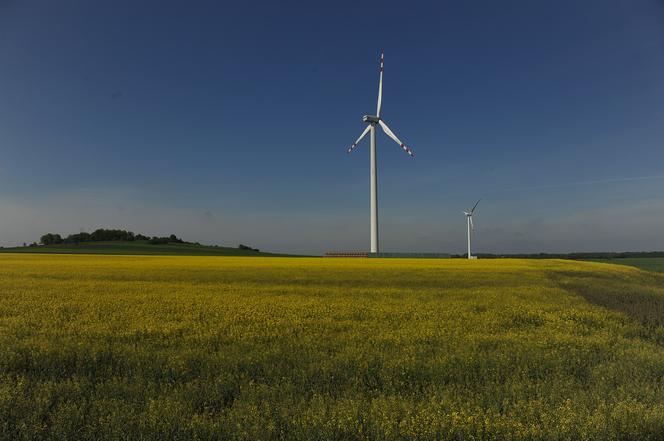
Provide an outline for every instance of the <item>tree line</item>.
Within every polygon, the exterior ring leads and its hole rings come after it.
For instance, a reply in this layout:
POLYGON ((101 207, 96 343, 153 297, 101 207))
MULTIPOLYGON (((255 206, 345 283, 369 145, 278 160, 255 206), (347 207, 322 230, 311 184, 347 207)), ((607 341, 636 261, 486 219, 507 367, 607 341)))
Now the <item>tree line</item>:
POLYGON ((63 238, 60 234, 48 233, 41 236, 40 241, 41 245, 72 244, 76 244, 86 242, 113 241, 146 241, 150 244, 186 243, 190 244, 193 242, 187 242, 173 234, 161 237, 155 236, 150 237, 142 234, 136 234, 130 231, 115 229, 98 229, 91 233, 83 232, 69 235, 63 238))

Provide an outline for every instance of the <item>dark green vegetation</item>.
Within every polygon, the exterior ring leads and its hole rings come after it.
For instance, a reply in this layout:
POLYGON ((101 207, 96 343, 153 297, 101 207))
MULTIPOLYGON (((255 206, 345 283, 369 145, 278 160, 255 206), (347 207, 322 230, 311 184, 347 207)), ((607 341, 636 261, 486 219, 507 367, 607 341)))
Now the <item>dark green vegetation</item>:
POLYGON ((187 243, 152 244, 144 240, 136 240, 129 242, 115 241, 101 242, 63 243, 55 245, 6 248, 0 248, 0 253, 30 253, 69 254, 129 254, 150 255, 223 256, 278 256, 278 254, 260 252, 247 248, 236 248, 216 246, 209 246, 187 243))
MULTIPOLYGON (((628 259, 637 258, 664 258, 664 251, 654 251, 650 252, 584 252, 562 253, 534 253, 512 254, 503 254, 475 253, 478 257, 483 259, 502 258, 535 259, 559 259, 582 260, 591 260, 589 261, 600 260, 628 259)), ((458 258, 467 257, 467 254, 458 254, 451 257, 458 258)))
MULTIPOLYGON (((151 237, 140 234, 136 234, 130 231, 118 229, 97 229, 91 233, 83 232, 69 235, 63 238, 60 234, 48 233, 41 236, 40 240, 40 244, 45 245, 76 244, 90 242, 101 242, 120 241, 124 242, 139 241, 144 241, 150 244, 169 244, 167 243, 191 244, 191 242, 187 242, 173 234, 169 236, 159 237, 155 236, 151 237)), ((37 242, 30 245, 31 247, 38 246, 37 242)))
POLYGON ((593 259, 593 261, 600 262, 615 264, 634 266, 635 267, 650 271, 664 272, 664 257, 659 257, 647 258, 623 258, 601 259, 593 259))
MULTIPOLYGON (((136 234, 130 231, 118 229, 97 229, 91 233, 83 232, 69 235, 63 238, 60 234, 48 233, 41 236, 39 244, 34 242, 28 246, 34 248, 43 245, 49 246, 56 245, 60 245, 108 242, 132 242, 136 241, 153 245, 168 245, 177 244, 196 245, 200 246, 200 243, 187 242, 173 234, 161 237, 155 236, 151 237, 140 234, 136 234)), ((257 249, 241 244, 237 248, 244 251, 261 251, 257 249)), ((237 253, 215 253, 212 255, 233 255, 237 253)), ((148 254, 161 254, 159 253, 149 252, 148 254)), ((108 247, 102 247, 102 249, 108 249, 108 247)))
POLYGON ((366 440, 664 440, 664 346, 662 340, 664 275, 622 266, 557 260, 357 259, 0 254, 0 439, 5 440, 366 440))
MULTIPOLYGON (((622 312, 644 325, 639 328, 639 336, 653 340, 664 347, 664 277, 659 274, 640 271, 628 271, 621 273, 620 278, 601 272, 591 272, 575 273, 555 272, 551 273, 552 280, 562 287, 583 297, 593 303, 618 311, 622 312)), ((664 382, 664 371, 662 378, 664 382)))

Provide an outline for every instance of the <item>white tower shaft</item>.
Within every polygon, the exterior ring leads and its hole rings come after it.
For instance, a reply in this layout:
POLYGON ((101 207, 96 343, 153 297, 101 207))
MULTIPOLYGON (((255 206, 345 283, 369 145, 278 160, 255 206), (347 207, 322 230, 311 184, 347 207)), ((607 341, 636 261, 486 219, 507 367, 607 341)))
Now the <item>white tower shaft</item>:
POLYGON ((377 180, 376 135, 375 125, 371 123, 370 134, 370 167, 371 201, 370 215, 371 221, 371 253, 375 253, 379 252, 378 231, 378 223, 377 180))
POLYGON ((468 259, 471 259, 471 220, 470 216, 467 216, 467 230, 468 234, 467 239, 468 252, 467 255, 468 259))

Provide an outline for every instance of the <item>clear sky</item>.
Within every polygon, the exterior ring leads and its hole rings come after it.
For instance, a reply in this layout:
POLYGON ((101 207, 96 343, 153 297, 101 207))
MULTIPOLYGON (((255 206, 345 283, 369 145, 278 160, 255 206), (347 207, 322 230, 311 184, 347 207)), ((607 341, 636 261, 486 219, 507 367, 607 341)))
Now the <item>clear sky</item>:
POLYGON ((664 249, 664 4, 661 0, 354 2, 226 1, 197 2, 0 0, 0 246, 34 241, 47 231, 67 234, 102 227, 124 228, 151 235, 176 234, 188 240, 236 246, 240 242, 271 251, 321 253, 330 250, 366 250, 369 246, 369 148, 366 140, 349 156, 345 151, 364 128, 361 115, 375 112, 379 50, 386 51, 382 117, 417 154, 413 160, 381 132, 378 136, 380 236, 383 251, 464 252, 465 218, 461 211, 483 198, 476 212, 477 252, 538 252, 664 249))

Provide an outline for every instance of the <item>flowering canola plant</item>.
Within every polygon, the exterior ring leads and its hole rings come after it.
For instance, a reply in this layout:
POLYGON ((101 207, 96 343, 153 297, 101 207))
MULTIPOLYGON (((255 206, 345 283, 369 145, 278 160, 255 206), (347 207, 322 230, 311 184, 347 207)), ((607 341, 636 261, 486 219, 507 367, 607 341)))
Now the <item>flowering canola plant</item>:
POLYGON ((0 439, 110 439, 349 440, 462 439, 491 440, 664 439, 664 275, 621 266, 557 260, 359 259, 0 254, 0 439))

